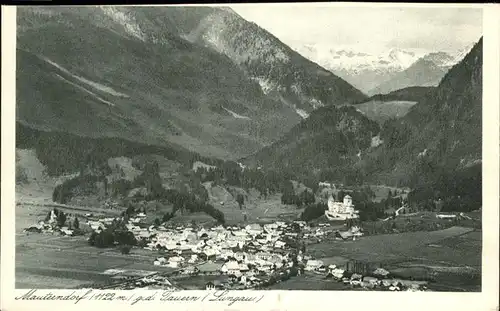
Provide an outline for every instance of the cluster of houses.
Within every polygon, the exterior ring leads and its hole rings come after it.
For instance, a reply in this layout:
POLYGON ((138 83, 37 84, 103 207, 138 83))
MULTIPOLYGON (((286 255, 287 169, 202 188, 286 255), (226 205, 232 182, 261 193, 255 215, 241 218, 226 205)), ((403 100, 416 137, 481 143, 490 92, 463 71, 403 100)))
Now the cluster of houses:
MULTIPOLYGON (((332 233, 322 226, 312 228, 302 221, 289 222, 289 223, 277 221, 269 224, 250 224, 244 227, 236 226, 219 226, 206 229, 180 226, 148 226, 140 225, 145 215, 137 214, 126 225, 143 247, 152 251, 158 251, 161 255, 153 261, 154 266, 166 266, 177 269, 174 274, 180 277, 190 277, 202 274, 221 275, 220 280, 206 283, 206 289, 243 289, 254 288, 268 284, 271 277, 281 279, 282 276, 299 275, 306 272, 321 274, 350 286, 370 289, 374 288, 393 291, 408 290, 425 290, 425 282, 410 281, 388 278, 389 272, 380 268, 365 276, 334 265, 327 266, 323 262, 303 253, 299 245, 299 240, 311 238, 321 238, 332 233)), ((165 280, 145 279, 128 286, 143 287, 167 287, 172 285, 161 283, 165 280)), ((97 221, 89 221, 89 226, 96 231, 102 230, 115 220, 111 218, 105 218, 97 221)), ((353 237, 363 235, 359 227, 353 227, 344 232, 334 232, 339 239, 346 239, 346 235, 353 237)))
MULTIPOLYGON (((285 237, 293 238, 297 236, 297 232, 293 232, 289 225, 283 222, 262 225, 252 224, 245 227, 228 227, 218 226, 207 230, 203 228, 198 230, 188 227, 166 228, 162 226, 145 230, 132 225, 128 228, 139 239, 148 239, 149 242, 145 248, 152 250, 165 250, 170 256, 159 257, 154 261, 154 265, 161 266, 168 266, 174 268, 185 268, 183 273, 199 273, 192 266, 206 261, 219 262, 221 265, 216 265, 213 272, 250 280, 257 275, 268 274, 279 269, 292 266, 291 246, 287 244, 285 237)), ((304 226, 305 222, 298 224, 304 226)))
MULTIPOLYGON (((59 227, 57 223, 57 217, 54 210, 51 210, 49 219, 46 221, 39 221, 38 224, 28 227, 23 230, 24 232, 43 233, 48 233, 52 234, 57 233, 68 236, 73 236, 76 232, 68 226, 59 227)), ((71 224, 71 221, 67 221, 67 223, 71 224)))
POLYGON ((121 283, 119 287, 113 289, 124 290, 133 289, 137 288, 154 290, 157 289, 173 291, 179 290, 179 288, 170 282, 166 277, 159 275, 155 275, 151 276, 146 276, 136 280, 133 282, 127 282, 121 283))
POLYGON ((355 288, 357 287, 367 289, 372 289, 394 291, 425 291, 427 288, 427 281, 406 280, 397 278, 390 278, 390 272, 382 268, 377 268, 368 277, 357 273, 350 273, 344 269, 331 264, 328 268, 327 277, 333 278, 335 280, 351 286, 355 288))
POLYGON ((45 223, 44 221, 40 221, 37 225, 33 225, 23 230, 24 232, 43 233, 52 233, 50 234, 58 233, 62 235, 69 236, 73 236, 74 234, 74 230, 70 229, 68 229, 70 228, 65 226, 61 227, 55 226, 54 224, 50 223, 45 223))
MULTIPOLYGON (((310 229, 303 220, 290 223, 278 221, 267 224, 250 224, 244 227, 236 226, 219 226, 206 229, 180 226, 168 227, 163 225, 146 227, 137 223, 135 218, 130 218, 126 226, 144 248, 154 251, 158 251, 163 255, 156 258, 153 263, 156 266, 166 266, 177 269, 181 275, 198 275, 201 268, 204 273, 209 273, 226 276, 230 284, 239 288, 248 288, 261 285, 272 275, 290 274, 293 266, 299 262, 305 265, 307 258, 290 241, 297 241, 299 232, 306 231, 313 236, 321 236, 325 232, 310 229)), ((114 218, 105 218, 97 221, 88 221, 89 227, 98 232, 104 229, 113 222, 114 218)), ((138 214, 137 219, 143 216, 138 214)))

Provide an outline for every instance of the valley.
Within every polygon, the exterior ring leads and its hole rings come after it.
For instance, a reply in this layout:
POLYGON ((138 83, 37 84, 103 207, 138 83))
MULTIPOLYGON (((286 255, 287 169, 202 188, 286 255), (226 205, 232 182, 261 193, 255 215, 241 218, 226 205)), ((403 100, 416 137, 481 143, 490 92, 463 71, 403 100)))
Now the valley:
POLYGON ((311 45, 291 48, 277 35, 240 15, 236 9, 220 7, 26 7, 18 9, 16 96, 16 288, 85 288, 108 289, 250 289, 424 291, 481 291, 482 207, 482 37, 473 45, 453 53, 440 51, 421 53, 395 48, 379 55, 311 45))

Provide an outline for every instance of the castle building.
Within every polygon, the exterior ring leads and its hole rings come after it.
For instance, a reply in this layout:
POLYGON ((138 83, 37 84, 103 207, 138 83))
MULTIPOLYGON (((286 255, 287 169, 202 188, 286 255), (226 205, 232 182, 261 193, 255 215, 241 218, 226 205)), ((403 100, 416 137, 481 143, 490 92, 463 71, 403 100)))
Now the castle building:
POLYGON ((325 211, 325 216, 330 220, 342 220, 359 218, 359 211, 355 210, 354 206, 352 202, 352 196, 346 195, 343 200, 343 202, 336 202, 332 196, 329 197, 328 204, 328 210, 325 211))

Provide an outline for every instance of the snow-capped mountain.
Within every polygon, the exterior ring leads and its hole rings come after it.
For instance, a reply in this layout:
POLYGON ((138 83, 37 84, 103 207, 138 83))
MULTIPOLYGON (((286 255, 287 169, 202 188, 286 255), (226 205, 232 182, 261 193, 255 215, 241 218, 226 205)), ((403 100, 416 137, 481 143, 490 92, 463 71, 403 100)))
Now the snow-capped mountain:
POLYGON ((420 58, 409 67, 400 72, 397 73, 371 90, 367 92, 369 95, 378 94, 384 94, 404 88, 419 86, 438 86, 445 75, 452 67, 461 61, 469 53, 473 46, 466 46, 465 48, 460 50, 454 54, 442 51, 429 53, 420 58))
POLYGON ((354 71, 360 71, 368 69, 392 70, 399 69, 401 70, 407 68, 421 56, 414 52, 397 49, 391 49, 379 54, 374 54, 348 49, 338 49, 334 47, 318 45, 305 45, 294 48, 300 54, 316 62, 320 65, 330 70, 348 69, 354 71))
POLYGON ((440 67, 444 68, 449 67, 455 64, 455 57, 445 52, 432 52, 422 57, 423 60, 428 61, 429 61, 440 67))
POLYGON ((388 60, 396 68, 401 68, 405 69, 412 65, 419 57, 418 53, 397 49, 390 49, 389 51, 378 57, 383 61, 388 60))
POLYGON ((393 79, 397 78, 398 74, 406 70, 419 61, 423 60, 434 64, 441 69, 446 71, 459 62, 467 55, 473 46, 473 43, 454 53, 441 51, 433 52, 406 50, 395 48, 383 51, 372 52, 360 51, 350 48, 341 48, 329 45, 316 44, 310 45, 295 45, 294 48, 298 53, 315 62, 339 76, 359 89, 369 95, 373 95, 372 91, 382 84, 393 79))
POLYGON ((452 66, 459 63, 460 62, 470 53, 472 49, 475 45, 475 43, 471 43, 455 53, 456 54, 452 55, 453 59, 448 65, 451 67, 452 66))
POLYGON ((466 55, 470 52, 474 45, 475 44, 470 44, 461 49, 455 52, 446 52, 442 51, 429 53, 423 56, 422 59, 433 62, 436 65, 444 69, 448 69, 462 61, 466 55))
POLYGON ((385 94, 408 87, 421 86, 437 86, 446 73, 448 68, 444 68, 435 64, 432 60, 427 60, 423 57, 417 61, 408 68, 395 74, 392 78, 382 83, 375 88, 369 91, 369 94, 385 94))
POLYGON ((415 52, 398 49, 392 49, 378 53, 369 53, 362 51, 358 51, 347 48, 340 48, 324 45, 306 45, 295 47, 295 50, 300 54, 338 75, 365 93, 374 88, 383 81, 387 80, 396 73, 404 70, 422 56, 422 55, 415 52))

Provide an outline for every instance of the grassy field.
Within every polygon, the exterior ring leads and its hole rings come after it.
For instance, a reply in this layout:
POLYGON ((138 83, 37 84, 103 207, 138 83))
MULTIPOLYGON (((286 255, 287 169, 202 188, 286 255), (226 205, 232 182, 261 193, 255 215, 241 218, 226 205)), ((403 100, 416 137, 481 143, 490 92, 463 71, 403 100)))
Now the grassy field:
POLYGON ((359 260, 382 261, 408 257, 407 254, 410 250, 443 240, 447 238, 467 233, 473 230, 469 228, 457 227, 452 227, 444 230, 425 232, 407 232, 398 234, 394 234, 367 236, 355 241, 327 241, 317 244, 310 245, 307 250, 315 257, 347 256, 359 260))
POLYGON ((372 236, 367 236, 355 241, 327 241, 317 244, 309 245, 306 251, 315 257, 322 259, 328 264, 344 265, 347 259, 379 264, 390 271, 402 277, 427 278, 433 279, 436 290, 457 290, 480 291, 481 277, 481 231, 474 231, 470 228, 458 227, 452 227, 443 230, 428 232, 408 232, 404 233, 372 236))
POLYGON ((410 108, 418 102, 412 101, 402 101, 398 100, 392 101, 386 101, 372 100, 362 104, 356 105, 356 108, 363 112, 368 118, 378 122, 381 124, 385 121, 391 118, 398 118, 402 117, 407 114, 410 108))
POLYGON ((272 285, 266 288, 270 290, 349 290, 350 287, 338 282, 331 279, 328 279, 324 276, 311 273, 307 273, 302 275, 293 277, 288 280, 278 283, 272 285))
POLYGON ((136 270, 144 270, 152 272, 159 271, 170 271, 172 268, 154 266, 153 263, 156 253, 134 248, 130 255, 123 255, 115 249, 99 249, 88 245, 84 237, 70 237, 42 234, 17 234, 16 239, 16 288, 73 288, 84 284, 105 282, 112 277, 103 273, 109 269, 131 270, 127 273, 133 275, 136 270))

